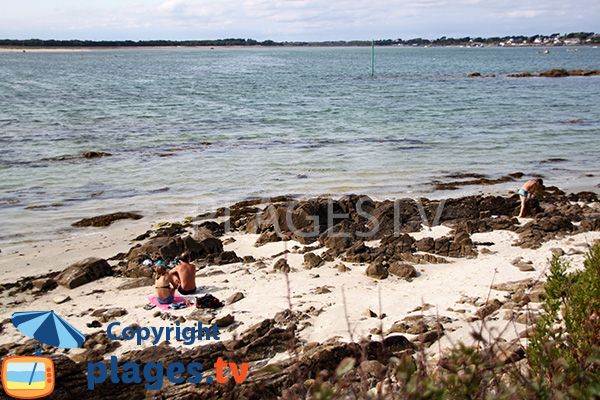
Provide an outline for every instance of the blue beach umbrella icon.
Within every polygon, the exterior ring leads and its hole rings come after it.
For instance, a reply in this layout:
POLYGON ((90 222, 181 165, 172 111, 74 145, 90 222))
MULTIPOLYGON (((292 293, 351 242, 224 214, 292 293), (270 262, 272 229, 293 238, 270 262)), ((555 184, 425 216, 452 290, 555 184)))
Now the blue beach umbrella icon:
MULTIPOLYGON (((15 312, 12 316, 12 322, 16 329, 27 336, 35 339, 44 344, 56 347, 67 348, 75 348, 81 346, 85 340, 85 336, 71 325, 52 311, 41 311, 37 312, 15 312)), ((41 352, 41 345, 40 350, 36 349, 36 356, 41 352)))
MULTIPOLYGON (((14 312, 11 318, 13 325, 22 333, 41 342, 39 348, 35 347, 35 356, 41 356, 41 351, 43 344, 64 348, 75 348, 81 346, 85 340, 85 336, 80 332, 52 311, 42 311, 40 312, 14 312)), ((30 386, 36 370, 37 363, 34 363, 29 382, 30 386)))

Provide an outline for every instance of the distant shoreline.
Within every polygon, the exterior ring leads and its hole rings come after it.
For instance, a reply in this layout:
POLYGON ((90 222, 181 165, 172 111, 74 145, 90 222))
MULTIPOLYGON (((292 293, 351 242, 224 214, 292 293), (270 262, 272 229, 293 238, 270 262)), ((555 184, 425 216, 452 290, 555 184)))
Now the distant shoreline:
MULTIPOLYGON (((260 45, 246 46, 241 45, 221 46, 212 46, 208 45, 204 46, 187 46, 183 45, 179 46, 89 46, 77 46, 43 47, 22 47, 0 46, 0 52, 9 52, 13 53, 26 52, 80 52, 95 51, 118 50, 132 50, 179 49, 201 49, 205 50, 224 49, 275 48, 323 48, 328 47, 333 48, 368 47, 364 45, 324 45, 309 45, 311 46, 299 45, 265 46, 260 45)), ((597 47, 598 45, 587 44, 575 45, 520 45, 502 46, 498 45, 476 46, 454 45, 430 45, 420 46, 396 45, 392 46, 386 45, 377 45, 374 47, 385 48, 395 47, 402 48, 483 48, 487 47, 518 48, 552 48, 556 47, 560 48, 585 47, 597 47)))
POLYGON ((517 35, 498 37, 475 37, 449 38, 445 36, 433 40, 421 38, 415 38, 407 40, 399 39, 357 40, 292 41, 277 42, 269 39, 260 41, 249 38, 202 39, 184 40, 94 40, 81 40, 77 39, 65 40, 30 38, 31 39, 0 39, 0 48, 28 49, 81 48, 139 48, 188 47, 193 48, 234 47, 369 47, 373 45, 381 47, 481 47, 530 47, 583 46, 595 46, 600 45, 600 35, 593 32, 573 32, 567 34, 537 35, 529 36, 517 35))

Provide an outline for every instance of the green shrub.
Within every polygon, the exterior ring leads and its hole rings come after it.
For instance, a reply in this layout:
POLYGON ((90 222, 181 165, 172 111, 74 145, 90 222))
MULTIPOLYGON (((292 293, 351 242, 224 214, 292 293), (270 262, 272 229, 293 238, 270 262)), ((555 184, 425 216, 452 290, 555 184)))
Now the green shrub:
POLYGON ((548 393, 548 398, 576 398, 587 399, 600 396, 600 242, 591 247, 584 264, 584 269, 567 275, 569 264, 556 256, 552 259, 545 289, 546 298, 543 304, 543 312, 536 326, 527 351, 532 376, 538 390, 548 393))

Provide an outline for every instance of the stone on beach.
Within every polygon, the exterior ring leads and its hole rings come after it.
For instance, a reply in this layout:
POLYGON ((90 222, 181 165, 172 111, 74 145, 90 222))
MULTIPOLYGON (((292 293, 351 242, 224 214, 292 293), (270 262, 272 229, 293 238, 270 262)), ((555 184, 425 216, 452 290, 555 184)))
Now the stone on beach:
POLYGON ((60 285, 72 289, 106 276, 109 276, 113 274, 112 269, 106 260, 98 258, 88 258, 77 263, 71 265, 64 270, 53 279, 60 285))
POLYGON ((377 262, 369 265, 365 271, 366 275, 372 278, 379 279, 377 280, 386 279, 388 276, 388 269, 382 264, 377 262))
POLYGON ((53 302, 57 304, 61 304, 71 300, 71 297, 67 295, 60 295, 53 298, 53 302))
POLYGON ((113 222, 124 219, 131 219, 136 220, 144 217, 140 214, 128 212, 118 212, 116 213, 106 214, 104 215, 87 218, 82 219, 72 224, 72 226, 77 227, 105 227, 111 225, 113 222))
POLYGON ((311 252, 304 254, 304 265, 306 269, 311 269, 316 268, 320 266, 324 263, 323 259, 317 255, 311 252))
POLYGON ((411 265, 407 263, 395 262, 388 267, 388 271, 392 274, 401 278, 411 278, 417 276, 417 272, 415 268, 411 265))
POLYGON ((232 304, 244 299, 245 295, 241 292, 237 292, 235 293, 226 299, 226 303, 228 304, 232 304))

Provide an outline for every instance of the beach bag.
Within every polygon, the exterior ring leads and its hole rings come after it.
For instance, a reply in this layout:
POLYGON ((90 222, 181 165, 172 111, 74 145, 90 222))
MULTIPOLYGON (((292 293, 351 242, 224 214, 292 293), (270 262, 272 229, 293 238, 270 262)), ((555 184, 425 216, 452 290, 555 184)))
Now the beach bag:
POLYGON ((196 308, 200 308, 204 309, 208 308, 212 308, 212 309, 221 307, 223 306, 223 302, 222 302, 217 298, 211 294, 205 294, 204 296, 200 297, 196 297, 196 308))

